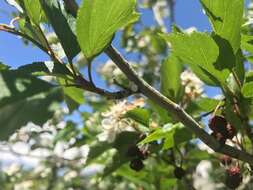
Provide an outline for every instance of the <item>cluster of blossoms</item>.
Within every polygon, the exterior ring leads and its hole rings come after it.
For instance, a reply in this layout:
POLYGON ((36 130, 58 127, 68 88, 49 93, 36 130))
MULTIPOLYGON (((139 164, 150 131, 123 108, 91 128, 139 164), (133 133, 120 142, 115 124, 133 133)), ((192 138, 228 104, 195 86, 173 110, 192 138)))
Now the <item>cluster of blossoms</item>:
POLYGON ((164 19, 165 17, 169 17, 170 15, 170 5, 168 1, 164 0, 160 1, 158 1, 154 4, 153 8, 154 16, 156 20, 160 27, 161 25, 163 32, 166 32, 166 28, 165 26, 164 19))
POLYGON ((10 140, 10 144, 8 144, 8 151, 11 147, 11 152, 14 152, 21 156, 30 157, 36 159, 37 164, 41 161, 50 159, 54 160, 54 159, 65 161, 69 161, 76 160, 76 165, 80 164, 81 165, 85 163, 89 150, 89 146, 85 145, 78 147, 71 147, 77 141, 74 137, 67 141, 62 140, 54 141, 57 137, 58 131, 63 129, 67 126, 65 122, 60 122, 59 124, 53 125, 49 122, 40 127, 32 123, 28 123, 27 125, 23 127, 11 136, 10 140))
POLYGON ((106 62, 100 67, 99 68, 98 72, 104 74, 102 75, 106 77, 106 79, 108 78, 109 80, 112 79, 112 75, 114 78, 118 78, 123 76, 123 75, 120 69, 115 65, 113 61, 109 60, 106 62))
POLYGON ((140 107, 144 105, 144 100, 142 99, 138 99, 134 101, 130 103, 129 104, 126 100, 119 102, 111 107, 109 111, 102 113, 103 119, 101 123, 102 129, 102 133, 98 134, 98 139, 101 141, 105 141, 112 142, 114 141, 117 135, 123 131, 134 131, 133 122, 123 117, 127 112, 137 107, 140 107))
POLYGON ((192 100, 198 97, 199 97, 203 94, 204 90, 204 84, 193 72, 189 70, 184 70, 186 71, 182 72, 180 77, 181 79, 181 83, 185 89, 185 93, 188 98, 192 100))

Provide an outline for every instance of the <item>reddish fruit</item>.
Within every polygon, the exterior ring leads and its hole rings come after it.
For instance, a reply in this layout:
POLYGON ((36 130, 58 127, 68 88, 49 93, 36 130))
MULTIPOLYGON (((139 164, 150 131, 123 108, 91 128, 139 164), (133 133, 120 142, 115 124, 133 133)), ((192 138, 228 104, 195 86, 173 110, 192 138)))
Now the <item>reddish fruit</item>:
POLYGON ((174 170, 174 175, 177 179, 181 179, 185 176, 186 172, 182 167, 176 167, 174 170))
POLYGON ((230 156, 224 155, 220 158, 222 164, 225 166, 227 166, 231 164, 232 162, 232 158, 230 156))
POLYGON ((144 167, 144 165, 141 159, 133 159, 130 163, 130 168, 136 171, 139 171, 143 169, 144 167))
POLYGON ((213 117, 209 120, 209 124, 208 124, 211 130, 215 132, 216 133, 220 132, 220 133, 224 134, 224 131, 226 134, 226 129, 227 123, 226 119, 222 116, 219 116, 217 115, 213 117))
POLYGON ((227 175, 226 178, 226 182, 225 182, 227 187, 232 188, 230 189, 234 189, 236 188, 240 186, 238 185, 240 185, 242 181, 242 177, 240 169, 238 166, 234 166, 230 168, 226 171, 227 175))

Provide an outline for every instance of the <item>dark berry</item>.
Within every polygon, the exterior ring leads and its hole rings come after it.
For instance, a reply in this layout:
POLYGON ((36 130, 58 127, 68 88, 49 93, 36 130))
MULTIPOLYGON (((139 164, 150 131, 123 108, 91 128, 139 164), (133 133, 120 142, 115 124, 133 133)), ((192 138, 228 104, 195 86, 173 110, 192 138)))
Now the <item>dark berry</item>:
POLYGON ((208 124, 211 130, 215 132, 215 133, 219 133, 218 132, 223 134, 226 133, 226 127, 227 123, 226 119, 222 116, 219 116, 217 115, 213 117, 209 120, 209 124, 208 124))
POLYGON ((139 171, 143 169, 144 167, 144 165, 141 159, 133 159, 130 163, 130 168, 136 171, 139 171))
POLYGON ((227 173, 226 177, 226 181, 225 182, 226 186, 232 189, 234 189, 238 187, 241 183, 242 181, 242 177, 240 169, 238 166, 234 166, 230 168, 225 172, 227 173))
POLYGON ((236 134, 237 132, 234 126, 232 126, 229 122, 226 127, 228 135, 227 134, 228 139, 232 139, 236 134))
POLYGON ((186 172, 182 167, 176 167, 174 170, 174 175, 177 179, 181 179, 185 176, 186 172))
POLYGON ((232 162, 232 158, 230 156, 224 155, 220 158, 222 164, 225 166, 227 166, 231 164, 232 162))

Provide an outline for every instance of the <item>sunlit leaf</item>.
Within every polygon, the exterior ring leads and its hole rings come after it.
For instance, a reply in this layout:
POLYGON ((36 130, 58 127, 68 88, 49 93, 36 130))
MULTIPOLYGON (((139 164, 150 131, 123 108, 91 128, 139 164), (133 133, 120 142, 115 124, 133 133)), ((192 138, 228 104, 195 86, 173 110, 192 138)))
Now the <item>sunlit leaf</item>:
POLYGON ((243 97, 250 98, 248 97, 253 97, 253 82, 247 82, 249 83, 245 83, 242 88, 242 94, 245 96, 243 97))
POLYGON ((146 126, 149 126, 149 122, 150 118, 151 115, 149 110, 141 108, 137 108, 132 110, 131 110, 126 113, 125 116, 126 117, 128 117, 146 126))
POLYGON ((43 9, 45 13, 60 41, 65 53, 66 53, 67 57, 71 60, 80 52, 80 48, 75 35, 75 20, 73 16, 69 14, 67 14, 62 5, 59 1, 55 0, 40 0, 43 9))
POLYGON ((44 18, 45 21, 45 16, 41 6, 40 4, 40 0, 24 0, 24 4, 26 11, 26 12, 31 20, 34 22, 32 23, 39 25, 40 23, 44 18))
POLYGON ((180 62, 176 57, 172 55, 172 56, 163 61, 161 68, 161 92, 166 96, 175 100, 178 95, 181 85, 180 75, 182 71, 183 67, 183 66, 180 62))
POLYGON ((213 29, 217 35, 218 34, 221 37, 229 41, 235 53, 235 55, 240 46, 240 35, 241 27, 243 19, 244 4, 244 0, 201 0, 201 2, 212 24, 213 29))
POLYGON ((131 22, 138 20, 138 14, 135 13, 135 4, 136 4, 135 0, 84 0, 79 10, 77 21, 77 34, 79 43, 81 47, 82 51, 86 57, 86 58, 91 59, 102 51, 110 42, 115 32, 120 28, 125 26, 131 22))
POLYGON ((171 43, 172 47, 172 52, 185 63, 188 64, 197 76, 208 84, 211 85, 218 86, 222 83, 224 83, 229 73, 226 69, 221 71, 217 69, 215 65, 219 55, 219 47, 211 37, 206 33, 194 32, 190 34, 179 33, 175 33, 168 35, 162 35, 166 40, 171 43))

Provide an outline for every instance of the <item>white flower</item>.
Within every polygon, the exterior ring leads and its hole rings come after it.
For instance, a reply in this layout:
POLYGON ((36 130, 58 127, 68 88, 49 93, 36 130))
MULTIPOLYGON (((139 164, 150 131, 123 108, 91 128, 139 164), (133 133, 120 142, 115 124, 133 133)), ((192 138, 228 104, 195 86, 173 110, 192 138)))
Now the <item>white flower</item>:
POLYGON ((194 181, 193 183, 195 188, 201 190, 208 190, 221 189, 219 188, 224 187, 224 185, 220 183, 214 183, 210 180, 210 176, 209 173, 212 169, 212 165, 210 161, 206 160, 202 160, 198 165, 197 164, 196 171, 193 177, 194 181))
POLYGON ((61 157, 62 156, 64 152, 67 147, 67 144, 64 142, 60 141, 58 142, 57 142, 54 148, 54 154, 57 156, 61 157))
POLYGON ((51 174, 51 169, 49 168, 45 168, 40 174, 40 176, 43 178, 47 178, 45 177, 49 176, 50 172, 51 174))
POLYGON ((66 181, 70 181, 78 176, 78 173, 75 171, 74 170, 67 172, 64 176, 64 180, 66 181))
POLYGON ((20 171, 21 167, 19 163, 13 163, 8 167, 3 169, 3 170, 6 174, 10 176, 14 175, 20 171))
POLYGON ((189 70, 184 70, 186 71, 182 72, 180 77, 181 79, 181 84, 185 87, 185 91, 186 95, 190 97, 192 99, 194 99, 202 95, 204 90, 203 88, 204 84, 193 72, 189 70))
POLYGON ((154 16, 157 22, 162 28, 163 32, 166 32, 166 29, 165 24, 163 19, 168 16, 169 16, 170 12, 168 2, 164 0, 157 1, 153 7, 154 16))
POLYGON ((22 182, 18 184, 15 184, 14 189, 15 190, 28 190, 32 188, 33 186, 33 181, 32 180, 28 180, 23 182, 22 182))
POLYGON ((142 37, 138 40, 138 44, 137 44, 139 48, 143 48, 148 46, 151 40, 149 36, 147 35, 142 37))
POLYGON ((123 131, 134 131, 134 128, 132 128, 132 123, 131 121, 127 119, 123 119, 122 116, 127 112, 139 106, 143 106, 144 104, 144 100, 142 99, 137 99, 137 100, 131 103, 131 104, 126 102, 128 101, 123 101, 119 102, 111 107, 109 111, 107 112, 101 113, 104 118, 101 123, 102 129, 102 133, 101 133, 97 136, 100 141, 104 141, 113 142, 118 134, 122 132, 123 131))

